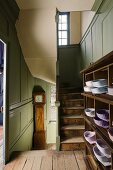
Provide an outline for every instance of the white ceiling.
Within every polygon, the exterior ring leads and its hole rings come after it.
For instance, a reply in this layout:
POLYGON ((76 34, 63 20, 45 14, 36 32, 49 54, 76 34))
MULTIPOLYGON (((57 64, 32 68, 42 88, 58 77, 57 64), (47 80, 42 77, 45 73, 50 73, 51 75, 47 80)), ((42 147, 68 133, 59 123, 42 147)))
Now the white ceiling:
POLYGON ((47 81, 53 83, 55 83, 56 75, 56 61, 57 57, 56 40, 56 25, 55 20, 56 8, 60 11, 79 11, 90 10, 93 4, 94 4, 94 0, 41 0, 16 0, 18 5, 21 9, 19 17, 16 24, 17 32, 18 36, 26 62, 33 76, 47 81))
POLYGON ((90 10, 92 7, 92 3, 93 5, 95 0, 16 0, 16 1, 18 4, 21 10, 22 9, 43 9, 41 8, 46 9, 44 8, 49 9, 58 8, 59 11, 79 11, 90 10))

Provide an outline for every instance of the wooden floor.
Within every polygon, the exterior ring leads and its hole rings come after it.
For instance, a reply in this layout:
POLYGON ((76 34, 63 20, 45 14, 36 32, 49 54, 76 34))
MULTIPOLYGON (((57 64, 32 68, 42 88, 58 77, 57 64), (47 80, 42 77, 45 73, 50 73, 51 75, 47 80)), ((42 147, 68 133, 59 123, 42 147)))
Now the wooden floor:
POLYGON ((83 152, 81 151, 64 151, 58 152, 50 150, 43 150, 41 151, 36 151, 18 152, 16 153, 16 157, 5 166, 4 170, 86 170, 86 166, 83 157, 83 152))

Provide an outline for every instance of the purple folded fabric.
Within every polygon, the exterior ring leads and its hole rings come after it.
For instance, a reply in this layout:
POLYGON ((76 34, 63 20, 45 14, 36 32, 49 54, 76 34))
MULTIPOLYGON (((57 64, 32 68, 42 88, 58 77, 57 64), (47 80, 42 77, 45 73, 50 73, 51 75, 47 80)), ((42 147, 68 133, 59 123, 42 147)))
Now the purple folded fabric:
POLYGON ((98 148, 107 158, 111 158, 111 154, 110 150, 103 140, 101 139, 97 139, 96 144, 98 148))
POLYGON ((113 141, 113 127, 112 127, 108 129, 108 134, 110 139, 113 141))
POLYGON ((99 116, 97 117, 105 121, 109 121, 109 110, 104 109, 100 109, 96 111, 96 115, 99 116))
POLYGON ((105 166, 110 166, 111 164, 111 158, 107 158, 97 147, 96 144, 93 148, 93 151, 95 156, 98 160, 100 162, 105 166))
POLYGON ((90 131, 86 131, 85 133, 84 131, 84 136, 87 142, 90 142, 88 143, 92 144, 96 143, 96 136, 95 132, 90 131))
POLYGON ((99 119, 101 118, 95 117, 94 120, 95 124, 99 126, 104 128, 108 128, 109 126, 109 122, 99 119))

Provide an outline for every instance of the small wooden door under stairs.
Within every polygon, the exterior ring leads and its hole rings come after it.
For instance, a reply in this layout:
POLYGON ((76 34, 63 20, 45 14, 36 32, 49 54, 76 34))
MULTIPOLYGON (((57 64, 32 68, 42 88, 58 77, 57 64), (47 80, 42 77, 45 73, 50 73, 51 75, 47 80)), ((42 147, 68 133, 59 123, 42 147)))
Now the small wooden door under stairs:
POLYGON ((80 93, 76 93, 71 91, 72 92, 68 92, 68 89, 66 92, 62 93, 60 93, 60 100, 61 104, 60 111, 60 135, 61 141, 60 146, 60 150, 69 150, 84 149, 84 142, 83 138, 84 126, 84 120, 83 116, 84 108, 84 101, 80 93))

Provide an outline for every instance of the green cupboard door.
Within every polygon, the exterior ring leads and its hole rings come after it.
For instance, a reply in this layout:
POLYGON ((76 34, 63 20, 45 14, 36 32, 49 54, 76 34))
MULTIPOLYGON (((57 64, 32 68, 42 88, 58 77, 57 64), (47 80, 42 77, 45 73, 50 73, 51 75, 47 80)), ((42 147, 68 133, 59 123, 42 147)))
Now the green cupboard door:
POLYGON ((102 56, 102 20, 103 16, 99 15, 96 21, 92 27, 92 35, 93 49, 93 62, 94 62, 101 58, 102 56))
POLYGON ((28 98, 31 99, 32 97, 32 93, 34 85, 34 79, 29 70, 28 71, 28 98))
POLYGON ((86 55, 85 62, 86 60, 85 65, 86 67, 90 65, 92 62, 92 41, 91 30, 90 30, 87 35, 85 40, 86 42, 86 55))
POLYGON ((113 51, 113 8, 112 8, 108 15, 107 15, 103 21, 103 55, 105 55, 112 51, 113 51))
POLYGON ((10 30, 9 33, 10 41, 11 39, 9 46, 9 59, 10 57, 9 64, 9 103, 10 105, 15 104, 19 102, 20 102, 20 48, 18 40, 15 29, 14 28, 10 26, 9 29, 10 30))
POLYGON ((28 77, 27 73, 28 69, 24 59, 23 55, 21 55, 21 101, 23 101, 27 99, 28 97, 28 77))

